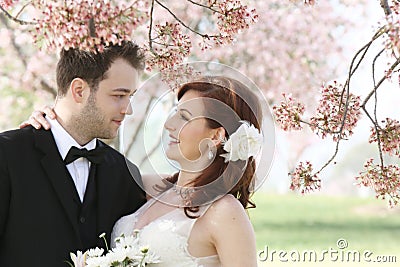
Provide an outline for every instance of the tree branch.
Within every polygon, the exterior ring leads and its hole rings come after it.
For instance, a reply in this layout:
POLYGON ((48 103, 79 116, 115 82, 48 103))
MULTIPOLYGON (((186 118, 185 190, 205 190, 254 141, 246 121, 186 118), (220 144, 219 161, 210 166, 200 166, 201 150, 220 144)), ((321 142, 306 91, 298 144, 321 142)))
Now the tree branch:
MULTIPOLYGON (((388 76, 384 75, 379 82, 375 85, 373 89, 367 96, 361 106, 362 107, 364 107, 369 100, 376 91, 382 84, 387 78, 387 77, 388 76)), ((391 66, 389 69, 390 73, 391 72, 400 64, 400 58, 398 58, 391 66)))
POLYGON ((186 0, 189 2, 193 4, 194 5, 200 6, 200 7, 208 9, 213 12, 218 13, 223 15, 223 13, 219 11, 212 8, 212 6, 216 3, 214 0, 214 2, 210 4, 210 6, 205 5, 195 2, 191 0, 186 0))
POLYGON ((23 6, 19 11, 15 17, 18 18, 25 8, 31 4, 32 4, 32 1, 30 1, 24 5, 23 6))
MULTIPOLYGON (((375 91, 374 98, 375 98, 374 107, 374 115, 375 123, 373 123, 374 127, 376 132, 378 149, 381 163, 381 168, 383 168, 384 164, 383 156, 380 139, 379 127, 377 115, 377 104, 378 102, 377 91, 375 91)), ((380 57, 385 50, 386 49, 382 49, 376 56, 373 61, 372 66, 372 73, 373 83, 374 89, 376 86, 375 71, 375 67, 377 59, 380 57)))
POLYGON ((385 15, 388 16, 392 13, 389 5, 387 0, 380 0, 380 5, 384 11, 385 15))
POLYGON ((357 51, 351 62, 349 76, 346 82, 345 86, 347 86, 347 83, 349 83, 351 78, 360 65, 366 54, 369 48, 375 40, 376 40, 383 35, 386 31, 385 27, 381 27, 374 35, 371 40, 360 49, 357 51), (360 59, 354 68, 353 70, 353 66, 355 61, 359 55, 359 54, 363 52, 360 59))
POLYGON ((169 13, 170 13, 177 22, 190 31, 204 38, 207 38, 218 37, 218 35, 210 35, 201 33, 193 29, 187 25, 171 11, 167 6, 163 5, 160 1, 156 0, 153 0, 157 3, 162 7, 169 13))
POLYGON ((148 34, 149 42, 149 48, 152 52, 153 51, 151 34, 152 34, 153 17, 154 9, 154 0, 151 1, 150 15, 149 30, 148 34))
POLYGON ((0 7, 0 12, 1 10, 3 14, 11 20, 21 25, 35 25, 36 23, 34 22, 24 21, 17 18, 13 16, 5 10, 2 6, 1 4, 0 7))
POLYGON ((330 165, 332 161, 336 158, 337 154, 338 154, 340 141, 343 139, 339 138, 337 142, 336 140, 336 145, 334 154, 331 157, 315 174, 316 175, 320 173, 322 171, 329 165, 330 165))
MULTIPOLYGON (((346 89, 347 94, 344 113, 343 118, 339 132, 339 137, 336 143, 335 151, 331 158, 314 174, 318 174, 329 165, 336 157, 338 153, 339 149, 340 141, 343 140, 342 135, 347 115, 348 107, 348 103, 350 95, 350 82, 354 74, 361 64, 364 59, 367 52, 374 41, 378 39, 381 35, 385 33, 384 28, 380 28, 370 41, 360 49, 356 53, 351 62, 349 69, 348 77, 345 83, 342 93, 342 100, 346 89), (357 63, 355 64, 356 60, 361 53, 361 55, 357 63)), ((340 101, 339 110, 343 103, 340 101)), ((365 111, 366 111, 363 104, 361 107, 365 111)), ((373 118, 368 115, 373 122, 373 118)), ((384 76, 383 80, 386 78, 384 76)), ((376 90, 378 88, 375 86, 376 90)))

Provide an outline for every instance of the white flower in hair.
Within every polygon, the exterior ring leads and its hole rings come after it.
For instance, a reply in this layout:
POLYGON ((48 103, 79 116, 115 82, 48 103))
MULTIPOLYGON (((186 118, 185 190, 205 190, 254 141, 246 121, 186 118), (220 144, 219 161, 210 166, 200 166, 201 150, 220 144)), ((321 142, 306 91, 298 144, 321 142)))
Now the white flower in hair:
POLYGON ((252 125, 247 121, 240 121, 242 124, 236 131, 230 135, 229 139, 224 143, 223 149, 229 153, 223 154, 220 155, 225 158, 225 162, 232 161, 243 160, 247 160, 249 157, 257 155, 260 150, 262 146, 263 141, 263 137, 257 128, 253 125, 252 125))

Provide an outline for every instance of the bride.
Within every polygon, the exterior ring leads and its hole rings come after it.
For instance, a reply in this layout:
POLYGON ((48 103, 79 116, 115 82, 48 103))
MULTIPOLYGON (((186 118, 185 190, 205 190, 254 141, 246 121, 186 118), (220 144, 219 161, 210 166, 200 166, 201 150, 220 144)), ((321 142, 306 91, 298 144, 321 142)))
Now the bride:
POLYGON ((149 246, 150 250, 160 257, 160 263, 153 265, 161 267, 178 266, 215 267, 213 266, 246 267, 258 266, 254 230, 245 209, 255 207, 250 198, 255 177, 255 156, 261 147, 262 139, 260 133, 261 111, 258 99, 246 86, 234 79, 218 76, 208 76, 185 84, 178 91, 178 102, 175 112, 165 122, 164 127, 169 136, 169 143, 165 150, 167 158, 179 164, 179 171, 171 176, 161 178, 156 175, 143 175, 143 183, 150 199, 137 211, 118 220, 113 229, 112 240, 122 235, 126 236, 138 233, 140 244, 149 246))

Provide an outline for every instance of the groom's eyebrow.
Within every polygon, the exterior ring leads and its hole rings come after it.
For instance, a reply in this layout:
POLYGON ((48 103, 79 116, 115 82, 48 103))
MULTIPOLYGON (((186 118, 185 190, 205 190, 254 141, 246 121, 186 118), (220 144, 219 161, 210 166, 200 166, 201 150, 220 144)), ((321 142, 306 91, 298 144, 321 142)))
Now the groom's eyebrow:
POLYGON ((136 93, 137 89, 135 89, 132 91, 126 88, 116 88, 112 90, 114 91, 112 92, 118 92, 125 93, 130 95, 134 95, 132 94, 136 93))

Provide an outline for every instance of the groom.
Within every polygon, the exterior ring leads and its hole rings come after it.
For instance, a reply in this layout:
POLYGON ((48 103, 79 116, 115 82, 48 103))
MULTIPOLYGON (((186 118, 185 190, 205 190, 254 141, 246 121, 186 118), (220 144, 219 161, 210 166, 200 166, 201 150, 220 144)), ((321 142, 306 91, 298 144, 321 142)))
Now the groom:
POLYGON ((136 166, 129 162, 118 152, 95 138, 114 138, 126 114, 132 113, 129 101, 138 84, 138 73, 143 67, 143 56, 138 46, 130 42, 125 42, 120 45, 108 47, 102 53, 91 53, 72 49, 61 52, 56 74, 58 90, 57 100, 54 109, 57 116, 56 120, 47 119, 51 126, 51 131, 37 130, 31 127, 0 133, 0 267, 65 267, 70 253, 105 244, 98 236, 104 232, 109 243, 112 228, 117 219, 138 209, 145 201, 144 193, 134 180, 141 182, 140 174, 136 166))

